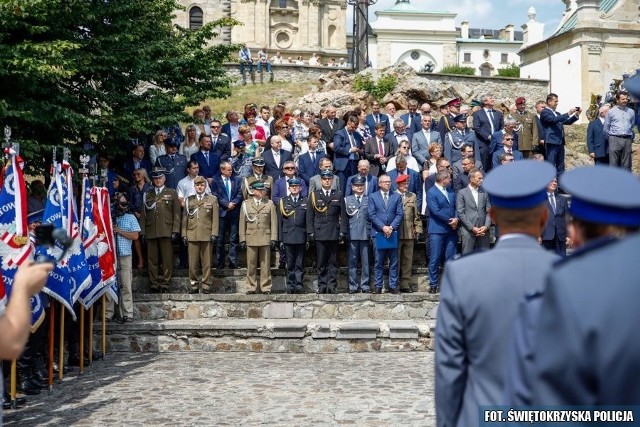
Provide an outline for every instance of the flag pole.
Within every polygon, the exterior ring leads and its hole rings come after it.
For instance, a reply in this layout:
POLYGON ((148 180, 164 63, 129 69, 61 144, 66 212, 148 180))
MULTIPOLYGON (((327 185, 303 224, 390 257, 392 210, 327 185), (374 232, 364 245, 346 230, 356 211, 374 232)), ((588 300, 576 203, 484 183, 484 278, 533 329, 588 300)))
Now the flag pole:
POLYGON ((79 344, 80 348, 79 363, 79 368, 81 375, 84 370, 84 327, 85 309, 82 307, 80 307, 80 333, 79 344))
POLYGON ((102 348, 103 358, 107 357, 106 356, 106 294, 103 294, 101 298, 102 298, 101 302, 102 308, 102 348))
MULTIPOLYGON (((55 317, 55 301, 53 298, 50 300, 49 319, 49 342, 48 365, 48 379, 49 393, 51 393, 53 389, 53 377, 54 353, 55 317)), ((59 368, 61 371, 64 367, 60 364, 59 368)))
POLYGON ((10 392, 11 408, 16 410, 16 406, 17 402, 16 400, 17 390, 17 362, 15 358, 11 360, 10 375, 10 392))
POLYGON ((60 326, 59 349, 59 373, 58 377, 61 382, 63 378, 64 354, 64 333, 65 313, 64 309, 60 309, 60 326))
POLYGON ((93 305, 91 305, 89 309, 89 340, 88 347, 89 363, 93 363, 93 305))

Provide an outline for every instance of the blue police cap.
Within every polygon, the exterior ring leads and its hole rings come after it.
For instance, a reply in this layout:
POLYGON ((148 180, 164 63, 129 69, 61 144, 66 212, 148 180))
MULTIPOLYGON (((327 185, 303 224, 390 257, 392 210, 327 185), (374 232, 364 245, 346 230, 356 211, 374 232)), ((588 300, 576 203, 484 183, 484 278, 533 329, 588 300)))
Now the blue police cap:
POLYGON ((501 165, 490 171, 484 180, 483 187, 490 195, 492 205, 503 208, 512 209, 527 209, 538 205, 547 199, 547 187, 556 174, 556 170, 550 163, 531 160, 521 160, 504 165, 501 165))
POLYGON ((465 122, 467 119, 467 115, 465 114, 459 114, 455 116, 453 120, 455 121, 453 122, 465 122))
POLYGON ((352 185, 364 185, 366 182, 366 178, 360 175, 357 175, 352 181, 352 185))
POLYGON ((293 177, 287 181, 289 186, 300 186, 301 184, 301 180, 295 177, 293 177))
POLYGON ((560 186, 572 195, 570 210, 572 215, 583 220, 600 224, 607 224, 632 227, 640 226, 640 180, 630 172, 624 169, 607 166, 597 165, 576 168, 567 172, 560 177, 560 186))
POLYGON ((320 176, 324 178, 329 177, 327 178, 332 178, 334 175, 332 171, 330 170, 324 170, 320 172, 320 176))
POLYGON ((29 213, 27 216, 27 221, 29 225, 30 225, 37 222, 42 222, 43 218, 44 209, 42 209, 29 213))
POLYGON ((165 141, 164 143, 165 145, 177 147, 179 144, 174 138, 168 137, 165 141))

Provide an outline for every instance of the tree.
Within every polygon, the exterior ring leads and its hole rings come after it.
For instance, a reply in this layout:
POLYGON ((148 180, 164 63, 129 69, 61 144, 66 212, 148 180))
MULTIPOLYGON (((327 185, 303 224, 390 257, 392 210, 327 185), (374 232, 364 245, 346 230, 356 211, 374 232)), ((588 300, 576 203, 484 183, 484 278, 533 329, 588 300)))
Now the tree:
POLYGON ((504 77, 512 77, 519 78, 520 76, 520 68, 517 64, 513 63, 506 67, 499 69, 498 70, 498 75, 504 77))
POLYGON ((235 20, 225 19, 208 24, 197 31, 174 26, 171 21, 174 12, 181 6, 174 0, 3 0, 0 4, 0 124, 13 126, 13 138, 21 141, 23 154, 31 167, 41 171, 52 145, 64 145, 80 150, 78 142, 90 136, 111 153, 118 150, 116 142, 124 140, 131 130, 151 132, 160 127, 187 120, 185 107, 199 104, 203 99, 228 96, 230 83, 221 65, 237 47, 230 45, 207 45, 216 35, 217 27, 237 24, 235 20))

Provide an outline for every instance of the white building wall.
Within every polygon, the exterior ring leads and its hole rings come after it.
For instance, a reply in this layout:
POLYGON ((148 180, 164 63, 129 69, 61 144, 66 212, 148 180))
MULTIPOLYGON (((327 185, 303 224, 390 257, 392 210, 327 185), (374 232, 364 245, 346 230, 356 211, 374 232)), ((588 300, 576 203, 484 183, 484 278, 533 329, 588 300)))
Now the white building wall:
MULTIPOLYGON (((558 95, 559 101, 557 111, 563 113, 572 107, 578 106, 582 104, 582 74, 581 51, 580 46, 575 46, 551 56, 552 72, 550 80, 550 90, 558 95)), ((582 106, 585 111, 589 106, 582 106)))
POLYGON ((521 78, 525 78, 547 80, 549 79, 549 63, 547 58, 540 60, 533 63, 521 66, 521 70, 520 74, 521 78))
POLYGON ((518 52, 520 49, 520 45, 492 43, 466 43, 463 41, 457 41, 458 57, 458 66, 473 67, 476 71, 475 75, 480 75, 479 67, 485 63, 489 63, 494 67, 493 74, 497 74, 497 70, 508 66, 513 63, 520 65, 520 59, 518 52), (469 53, 471 57, 469 62, 464 62, 465 53, 469 53), (507 54, 507 58, 506 62, 502 62, 502 54, 507 54), (489 56, 485 58, 484 54, 485 50, 489 50, 489 56))
POLYGON ((419 70, 424 64, 430 60, 436 64, 435 70, 442 68, 444 60, 444 54, 443 43, 408 42, 391 42, 391 48, 390 55, 392 63, 397 63, 401 58, 415 69, 419 70), (411 59, 411 53, 414 51, 418 52, 421 56, 416 60, 411 59))

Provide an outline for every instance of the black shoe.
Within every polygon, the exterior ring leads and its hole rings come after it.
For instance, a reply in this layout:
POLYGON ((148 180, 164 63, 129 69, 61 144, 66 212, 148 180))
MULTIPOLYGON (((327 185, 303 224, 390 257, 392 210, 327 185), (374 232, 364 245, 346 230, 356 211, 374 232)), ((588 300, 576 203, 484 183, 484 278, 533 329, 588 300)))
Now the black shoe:
POLYGON ((125 316, 122 318, 122 322, 125 323, 133 322, 133 319, 127 316, 125 316))
POLYGON ((280 263, 278 267, 280 269, 285 270, 286 268, 286 264, 282 263, 280 263))
MULTIPOLYGON (((75 367, 79 367, 80 365, 80 360, 78 355, 70 355, 68 358, 67 365, 70 366, 75 367)), ((85 355, 85 356, 83 360, 84 367, 85 367, 89 366, 91 362, 89 360, 88 355, 85 355)), ((96 356, 92 359, 96 360, 96 356)))
POLYGON ((369 288, 362 288, 360 291, 360 292, 365 293, 370 293, 371 291, 371 289, 369 288))
MULTIPOLYGON (((53 371, 55 375, 59 374, 59 364, 56 362, 54 362, 53 365, 53 371)), ((63 367, 63 374, 67 375, 66 374, 70 373, 71 369, 66 365, 64 366, 63 367)), ((95 361, 95 356, 94 359, 95 361)))
POLYGON ((389 293, 394 294, 400 294, 400 290, 396 287, 397 288, 391 288, 389 289, 389 293))
POLYGON ((327 293, 326 289, 321 289, 319 288, 316 292, 316 294, 323 294, 327 293))
POLYGON ((191 294, 198 294, 199 292, 199 290, 197 289, 190 289, 189 292, 191 294))
POLYGON ((439 292, 439 290, 437 286, 435 287, 430 287, 428 292, 431 294, 434 294, 439 292))
POLYGON ((348 293, 350 294, 354 294, 359 292, 360 291, 356 290, 349 289, 348 293))
POLYGON ((372 293, 381 294, 382 292, 382 288, 376 288, 374 292, 373 290, 372 293))
POLYGON ((216 269, 220 270, 224 269, 224 264, 217 264, 216 267, 216 269))
POLYGON ((267 292, 262 292, 262 294, 266 295, 270 295, 271 293, 271 291, 265 291, 267 292))
POLYGON ((27 395, 40 395, 42 387, 37 383, 30 377, 18 382, 17 386, 17 390, 27 395))
POLYGON ((296 288, 294 292, 294 293, 299 294, 304 294, 305 292, 304 288, 296 288))
POLYGON ((250 290, 246 292, 247 295, 251 295, 256 294, 256 291, 250 290))
POLYGON ((150 288, 149 293, 154 294, 160 294, 161 292, 160 288, 150 288))
POLYGON ((295 294, 296 292, 296 290, 294 289, 287 289, 286 294, 295 294))
MULTIPOLYGON (((3 403, 2 401, 3 406, 3 410, 7 410, 11 409, 11 398, 9 393, 4 393, 3 398, 3 403)), ((20 397, 16 396, 15 402, 16 406, 16 408, 19 408, 23 406, 27 403, 27 399, 24 397, 20 397)))
POLYGON ((236 263, 230 263, 229 265, 229 269, 236 269, 238 268, 236 263))

